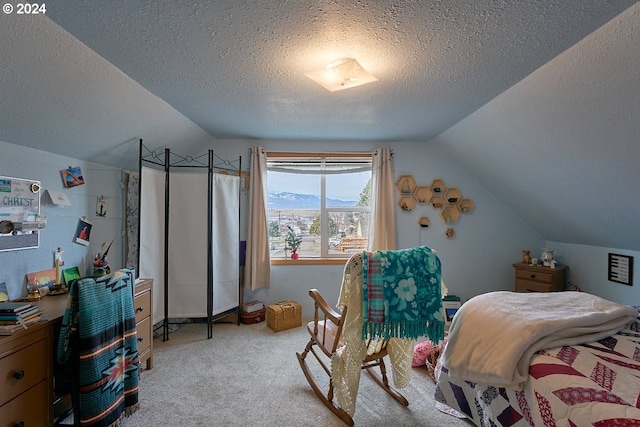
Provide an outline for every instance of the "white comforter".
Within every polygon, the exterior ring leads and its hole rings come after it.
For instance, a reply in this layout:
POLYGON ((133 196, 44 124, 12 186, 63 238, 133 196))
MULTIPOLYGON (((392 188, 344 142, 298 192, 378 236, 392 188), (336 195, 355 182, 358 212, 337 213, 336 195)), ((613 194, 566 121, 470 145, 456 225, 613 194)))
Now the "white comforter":
POLYGON ((479 295, 466 302, 457 312, 450 327, 448 343, 440 361, 449 371, 450 376, 468 381, 521 390, 527 378, 530 359, 535 352, 547 348, 592 342, 614 334, 637 317, 637 311, 631 307, 622 305, 583 292, 527 293, 519 293, 502 291, 479 295))

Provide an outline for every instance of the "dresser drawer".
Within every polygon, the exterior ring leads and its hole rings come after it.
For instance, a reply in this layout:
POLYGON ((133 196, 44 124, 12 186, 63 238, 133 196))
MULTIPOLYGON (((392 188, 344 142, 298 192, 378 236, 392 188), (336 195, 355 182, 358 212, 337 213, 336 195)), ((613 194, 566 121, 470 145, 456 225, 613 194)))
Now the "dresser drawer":
POLYGON ((525 280, 516 280, 516 292, 550 292, 554 290, 552 284, 550 283, 547 284, 543 283, 525 280))
POLYGON ((46 378, 47 374, 47 339, 42 339, 9 355, 0 360, 0 405, 2 405, 25 391, 46 378))
POLYGON ((141 322, 136 325, 137 332, 138 346, 138 352, 140 356, 141 356, 149 350, 151 346, 151 342, 152 338, 151 333, 150 320, 149 316, 141 322))
POLYGON ((151 312, 151 292, 143 292, 136 295, 134 299, 134 303, 135 317, 136 323, 139 322, 145 318, 150 316, 151 312))
POLYGON ((549 284, 553 283, 553 278, 554 276, 552 272, 539 271, 535 271, 523 269, 516 269, 516 279, 518 280, 522 279, 523 280, 549 284))
POLYGON ((0 407, 0 427, 13 427, 23 425, 26 427, 31 426, 37 427, 49 425, 47 417, 48 412, 45 404, 48 398, 48 392, 47 381, 42 381, 24 393, 0 407))

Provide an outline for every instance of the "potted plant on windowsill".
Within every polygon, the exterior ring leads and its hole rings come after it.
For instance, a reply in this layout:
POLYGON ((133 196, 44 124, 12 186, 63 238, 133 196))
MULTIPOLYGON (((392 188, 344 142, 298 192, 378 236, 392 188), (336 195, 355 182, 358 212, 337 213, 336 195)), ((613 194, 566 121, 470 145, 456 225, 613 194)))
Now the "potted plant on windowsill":
POLYGON ((285 248, 292 250, 290 255, 291 259, 298 259, 299 255, 298 250, 302 241, 301 237, 297 235, 291 226, 287 226, 288 231, 285 237, 285 248))

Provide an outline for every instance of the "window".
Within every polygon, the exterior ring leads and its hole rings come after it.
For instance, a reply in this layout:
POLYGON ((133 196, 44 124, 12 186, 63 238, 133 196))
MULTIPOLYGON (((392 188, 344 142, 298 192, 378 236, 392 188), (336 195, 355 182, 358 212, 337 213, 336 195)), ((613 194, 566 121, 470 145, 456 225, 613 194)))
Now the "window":
POLYGON ((288 259, 291 255, 291 249, 285 242, 285 236, 291 230, 302 239, 298 253, 301 258, 348 258, 351 254, 367 249, 370 212, 369 204, 371 171, 371 154, 267 153, 267 170, 268 202, 267 219, 271 252, 271 259, 288 259))

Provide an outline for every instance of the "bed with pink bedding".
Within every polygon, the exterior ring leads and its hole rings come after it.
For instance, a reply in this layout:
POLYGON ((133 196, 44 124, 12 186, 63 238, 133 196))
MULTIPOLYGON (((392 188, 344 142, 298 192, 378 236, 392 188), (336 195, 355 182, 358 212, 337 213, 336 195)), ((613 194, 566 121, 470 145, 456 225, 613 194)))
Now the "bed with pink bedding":
POLYGON ((448 344, 436 369, 436 402, 445 408, 452 408, 479 426, 640 426, 640 327, 638 307, 622 306, 585 293, 563 292, 549 295, 500 293, 473 298, 463 305, 451 326, 448 344), (496 308, 497 301, 506 304, 506 309, 496 308))

